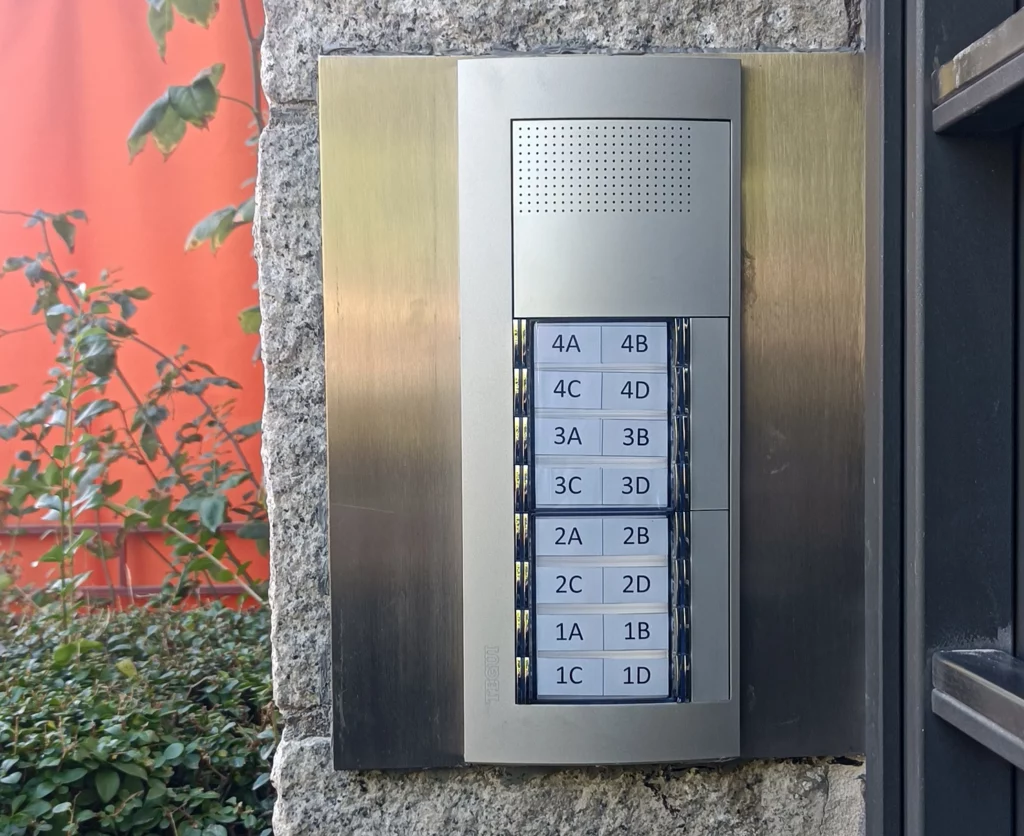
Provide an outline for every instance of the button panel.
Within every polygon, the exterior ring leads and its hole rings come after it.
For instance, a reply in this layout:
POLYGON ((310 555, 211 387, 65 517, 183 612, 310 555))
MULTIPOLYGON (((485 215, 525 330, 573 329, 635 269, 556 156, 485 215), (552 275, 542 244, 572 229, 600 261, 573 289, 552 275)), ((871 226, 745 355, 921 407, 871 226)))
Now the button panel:
POLYGON ((517 327, 524 385, 521 412, 530 454, 516 463, 530 473, 524 509, 531 521, 520 530, 525 571, 519 574, 517 648, 531 682, 522 681, 517 700, 572 700, 686 699, 682 605, 685 502, 685 439, 674 437, 685 417, 685 320, 629 322, 527 322, 517 327))

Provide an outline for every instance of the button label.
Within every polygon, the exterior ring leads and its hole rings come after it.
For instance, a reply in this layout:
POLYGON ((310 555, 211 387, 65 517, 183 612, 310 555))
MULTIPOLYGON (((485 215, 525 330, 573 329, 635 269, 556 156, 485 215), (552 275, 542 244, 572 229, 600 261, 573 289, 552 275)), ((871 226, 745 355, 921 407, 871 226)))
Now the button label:
POLYGON ((625 555, 668 555, 668 520, 664 517, 604 517, 603 522, 603 554, 616 556, 625 555))
POLYGON ((601 650, 603 646, 603 616, 599 614, 561 614, 557 615, 541 615, 537 617, 537 649, 541 651, 590 650, 601 650))
POLYGON ((602 476, 600 468, 572 467, 537 467, 535 496, 538 507, 574 505, 584 506, 601 504, 602 488, 602 476))
POLYGON ((598 372, 542 371, 536 372, 536 404, 537 408, 568 409, 600 409, 602 402, 602 374, 598 372))
POLYGON ((609 456, 667 457, 668 453, 668 420, 623 420, 607 419, 602 422, 602 446, 603 454, 609 456))
POLYGON ((663 507, 667 505, 668 495, 668 484, 667 467, 657 468, 603 468, 603 504, 607 506, 638 506, 663 507))
POLYGON ((617 613, 604 615, 604 650, 667 650, 669 643, 669 626, 667 613, 652 614, 617 613))
POLYGON ((621 324, 601 326, 601 347, 602 363, 636 363, 661 365, 667 368, 668 362, 667 324, 621 324))
POLYGON ((594 325, 580 325, 564 323, 538 323, 535 327, 534 360, 540 363, 558 363, 575 365, 601 363, 601 327, 594 325))
POLYGON ((602 570, 598 567, 584 567, 560 566, 558 567, 541 567, 536 570, 536 595, 538 604, 602 603, 602 570))
POLYGON ((603 603, 651 603, 668 604, 668 566, 655 567, 604 567, 603 589, 603 603))
POLYGON ((653 658, 636 660, 622 659, 605 659, 604 674, 604 687, 603 691, 605 696, 627 696, 666 697, 668 693, 668 658, 653 658))
POLYGON ((535 449, 536 454, 573 455, 601 455, 601 423, 599 419, 538 418, 536 422, 535 449))
POLYGON ((537 693, 539 697, 550 696, 602 696, 604 660, 599 658, 576 659, 539 657, 537 661, 537 693))
POLYGON ((650 410, 667 411, 668 390, 667 385, 667 375, 663 373, 652 373, 604 372, 602 376, 602 390, 601 401, 603 409, 630 410, 650 410))
POLYGON ((536 555, 541 556, 566 556, 587 555, 596 556, 602 554, 603 531, 601 517, 577 517, 573 518, 549 517, 537 517, 535 524, 536 555))

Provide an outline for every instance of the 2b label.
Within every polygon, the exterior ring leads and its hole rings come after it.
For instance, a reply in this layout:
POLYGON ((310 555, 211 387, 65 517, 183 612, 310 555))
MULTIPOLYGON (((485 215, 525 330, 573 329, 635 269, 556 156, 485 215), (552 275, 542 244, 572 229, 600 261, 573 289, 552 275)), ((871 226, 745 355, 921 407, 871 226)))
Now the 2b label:
POLYGON ((648 545, 650 542, 650 531, 647 525, 627 525, 623 527, 624 534, 623 545, 631 546, 640 545, 648 545))

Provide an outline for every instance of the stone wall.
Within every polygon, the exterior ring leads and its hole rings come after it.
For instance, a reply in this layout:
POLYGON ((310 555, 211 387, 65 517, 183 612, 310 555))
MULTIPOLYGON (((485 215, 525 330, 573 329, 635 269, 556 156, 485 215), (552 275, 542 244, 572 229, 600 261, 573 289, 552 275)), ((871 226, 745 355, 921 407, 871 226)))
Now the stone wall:
POLYGON ((263 80, 272 115, 261 140, 255 233, 260 277, 266 393, 262 446, 271 522, 274 696, 286 719, 285 737, 275 759, 273 776, 279 795, 274 827, 278 836, 345 833, 457 834, 658 833, 802 836, 808 834, 855 836, 863 831, 862 767, 849 762, 753 763, 720 768, 563 771, 475 769, 402 774, 334 773, 330 764, 330 626, 327 569, 325 428, 317 122, 315 100, 317 56, 326 53, 479 53, 514 50, 634 51, 778 49, 787 50, 858 49, 861 37, 859 0, 266 0, 263 80))

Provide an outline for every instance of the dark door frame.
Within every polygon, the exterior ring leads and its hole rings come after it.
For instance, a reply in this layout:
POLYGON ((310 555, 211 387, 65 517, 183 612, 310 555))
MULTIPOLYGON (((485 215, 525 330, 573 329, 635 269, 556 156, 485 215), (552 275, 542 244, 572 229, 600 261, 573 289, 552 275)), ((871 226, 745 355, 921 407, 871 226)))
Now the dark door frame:
POLYGON ((932 72, 1013 14, 1016 0, 865 0, 867 56, 866 520, 867 836, 931 836, 1018 833, 1014 766, 977 732, 965 731, 977 714, 987 729, 999 718, 986 709, 1001 686, 957 662, 933 666, 936 651, 1002 651, 998 662, 1011 671, 1002 711, 1013 711, 1013 652, 1022 650, 1016 565, 1018 397, 1018 144, 1013 131, 992 132, 975 118, 981 106, 964 107, 964 122, 947 126, 949 106, 937 120, 932 72), (977 681, 977 702, 962 686, 977 681))

